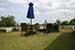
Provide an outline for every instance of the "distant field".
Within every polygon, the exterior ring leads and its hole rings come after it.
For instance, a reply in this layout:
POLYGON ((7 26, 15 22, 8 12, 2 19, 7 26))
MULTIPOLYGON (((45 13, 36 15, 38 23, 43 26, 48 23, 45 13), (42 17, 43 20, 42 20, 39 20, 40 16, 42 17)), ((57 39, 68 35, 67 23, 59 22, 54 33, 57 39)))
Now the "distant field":
POLYGON ((20 32, 16 32, 6 33, 1 33, 0 31, 0 50, 43 50, 50 44, 58 37, 62 34, 60 33, 52 33, 48 34, 38 33, 34 35, 27 37, 22 37, 20 36, 20 32))

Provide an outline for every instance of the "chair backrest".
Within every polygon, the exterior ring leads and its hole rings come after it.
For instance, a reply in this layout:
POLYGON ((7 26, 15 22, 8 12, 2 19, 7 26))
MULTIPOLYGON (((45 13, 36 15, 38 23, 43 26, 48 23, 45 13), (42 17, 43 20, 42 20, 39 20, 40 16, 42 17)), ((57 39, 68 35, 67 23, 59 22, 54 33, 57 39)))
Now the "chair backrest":
POLYGON ((52 28, 52 24, 50 23, 48 23, 46 29, 47 27, 47 32, 50 32, 52 28))
POLYGON ((21 23, 21 31, 26 31, 27 30, 27 26, 26 23, 21 23))

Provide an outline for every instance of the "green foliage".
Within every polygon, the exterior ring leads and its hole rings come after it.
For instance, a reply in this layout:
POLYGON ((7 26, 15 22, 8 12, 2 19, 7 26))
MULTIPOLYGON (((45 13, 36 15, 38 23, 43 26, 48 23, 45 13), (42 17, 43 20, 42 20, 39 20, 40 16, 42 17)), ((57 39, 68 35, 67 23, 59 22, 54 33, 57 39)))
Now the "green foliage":
POLYGON ((60 25, 61 23, 61 21, 57 19, 56 22, 57 25, 60 25))
POLYGON ((9 16, 9 15, 5 17, 3 16, 1 16, 0 27, 6 27, 15 26, 16 23, 14 19, 16 18, 13 16, 9 16))
POLYGON ((75 25, 75 18, 73 19, 68 23, 71 25, 75 25))
POLYGON ((69 21, 71 22, 66 21, 62 21, 61 23, 61 21, 57 19, 55 24, 60 25, 75 25, 75 18, 74 18, 69 21))
POLYGON ((71 22, 65 21, 64 21, 60 24, 63 25, 75 25, 75 18, 74 18, 69 21, 71 22))
POLYGON ((60 24, 63 25, 68 25, 69 22, 68 21, 64 21, 60 24))

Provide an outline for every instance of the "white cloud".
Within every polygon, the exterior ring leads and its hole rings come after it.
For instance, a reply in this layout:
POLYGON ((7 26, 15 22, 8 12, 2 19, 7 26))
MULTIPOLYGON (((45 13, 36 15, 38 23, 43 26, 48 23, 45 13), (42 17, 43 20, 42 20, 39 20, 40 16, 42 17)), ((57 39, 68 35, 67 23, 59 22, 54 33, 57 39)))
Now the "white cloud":
POLYGON ((25 0, 7 0, 13 3, 25 4, 26 4, 27 1, 25 0))
POLYGON ((69 20, 73 18, 74 18, 75 14, 74 15, 75 11, 75 0, 4 0, 0 0, 0 12, 1 10, 0 15, 2 14, 6 15, 7 14, 11 15, 9 14, 16 16, 17 23, 18 22, 24 22, 22 21, 26 22, 30 22, 29 21, 26 17, 27 12, 28 8, 28 5, 29 1, 32 1, 34 3, 35 15, 35 19, 33 21, 34 23, 39 22, 37 23, 42 23, 45 21, 43 20, 48 20, 48 22, 55 22, 56 19, 64 20, 68 20, 69 18, 69 20))

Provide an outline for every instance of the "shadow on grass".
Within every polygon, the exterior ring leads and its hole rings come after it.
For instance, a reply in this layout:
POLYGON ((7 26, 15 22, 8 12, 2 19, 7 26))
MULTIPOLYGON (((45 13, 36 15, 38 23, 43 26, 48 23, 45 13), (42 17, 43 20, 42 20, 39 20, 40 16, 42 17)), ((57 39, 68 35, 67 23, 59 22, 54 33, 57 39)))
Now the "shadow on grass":
POLYGON ((28 37, 36 34, 36 32, 26 32, 28 33, 24 33, 20 36, 24 37, 28 37))
POLYGON ((47 47, 43 50, 75 50, 75 41, 73 36, 72 33, 62 33, 61 35, 50 44, 49 43, 48 47, 47 47))

